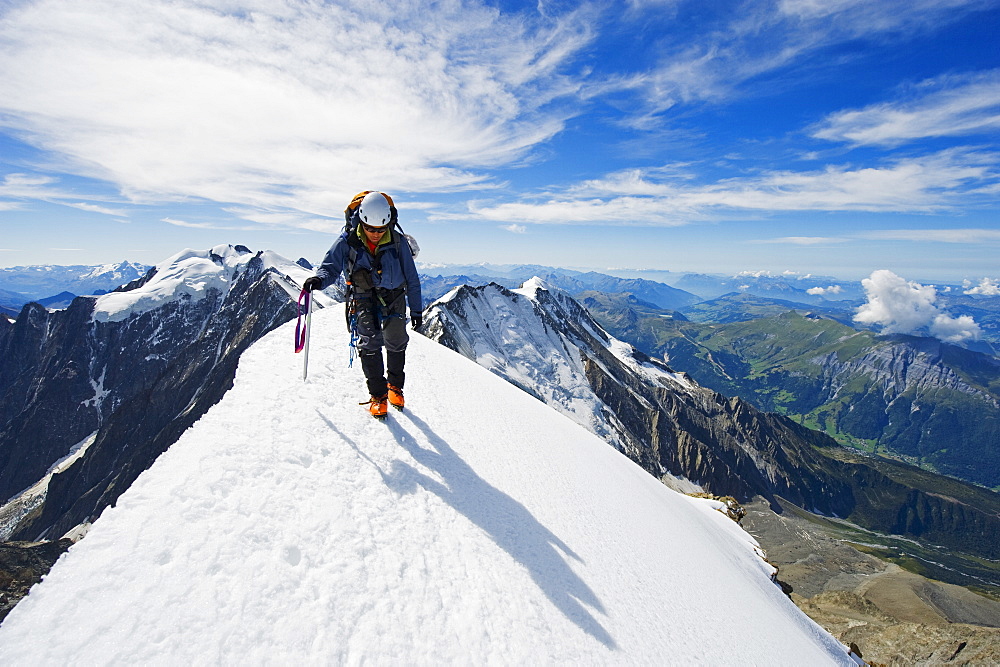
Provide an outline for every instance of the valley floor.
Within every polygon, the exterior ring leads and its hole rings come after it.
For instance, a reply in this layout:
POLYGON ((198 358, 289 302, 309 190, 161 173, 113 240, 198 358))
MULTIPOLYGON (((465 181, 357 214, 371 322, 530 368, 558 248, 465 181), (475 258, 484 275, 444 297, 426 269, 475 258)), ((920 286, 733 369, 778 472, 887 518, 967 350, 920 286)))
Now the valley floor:
POLYGON ((1000 602, 974 593, 963 587, 932 580, 859 550, 814 519, 808 518, 791 507, 779 515, 769 509, 765 502, 756 501, 745 506, 748 513, 741 524, 762 544, 770 562, 779 567, 779 579, 792 588, 791 599, 806 613, 846 644, 855 643, 869 663, 892 665, 974 664, 1000 664, 1000 602))

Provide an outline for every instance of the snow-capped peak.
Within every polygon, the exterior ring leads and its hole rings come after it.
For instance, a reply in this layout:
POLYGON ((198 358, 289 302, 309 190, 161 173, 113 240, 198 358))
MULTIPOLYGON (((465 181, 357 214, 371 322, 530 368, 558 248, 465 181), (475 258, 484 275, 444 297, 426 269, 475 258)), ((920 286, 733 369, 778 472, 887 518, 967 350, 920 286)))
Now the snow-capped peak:
POLYGON ((535 276, 524 282, 521 287, 513 291, 529 298, 534 298, 538 290, 544 290, 551 291, 554 289, 541 278, 537 276, 535 276))
MULTIPOLYGON (((140 286, 124 292, 115 292, 97 297, 93 316, 96 321, 120 321, 132 315, 148 311, 176 299, 195 300, 202 299, 213 290, 225 293, 236 276, 241 273, 252 259, 260 257, 264 270, 272 269, 288 277, 299 286, 306 277, 313 274, 294 262, 270 251, 255 253, 241 245, 218 245, 208 250, 186 249, 155 265, 152 277, 140 286)), ((290 284, 288 290, 290 294, 296 291, 290 284)))
POLYGON ((137 274, 142 275, 146 270, 145 266, 132 262, 125 261, 117 263, 95 266, 89 271, 80 276, 79 280, 83 281, 104 278, 111 280, 129 280, 137 274))

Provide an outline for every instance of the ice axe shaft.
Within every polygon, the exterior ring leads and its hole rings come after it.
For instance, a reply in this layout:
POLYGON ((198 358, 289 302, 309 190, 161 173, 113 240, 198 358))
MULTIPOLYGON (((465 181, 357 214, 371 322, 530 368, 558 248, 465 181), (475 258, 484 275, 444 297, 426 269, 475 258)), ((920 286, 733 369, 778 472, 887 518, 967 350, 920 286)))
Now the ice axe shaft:
POLYGON ((305 341, 303 363, 303 381, 307 381, 308 371, 309 347, 311 328, 312 300, 311 295, 307 300, 307 307, 305 341))

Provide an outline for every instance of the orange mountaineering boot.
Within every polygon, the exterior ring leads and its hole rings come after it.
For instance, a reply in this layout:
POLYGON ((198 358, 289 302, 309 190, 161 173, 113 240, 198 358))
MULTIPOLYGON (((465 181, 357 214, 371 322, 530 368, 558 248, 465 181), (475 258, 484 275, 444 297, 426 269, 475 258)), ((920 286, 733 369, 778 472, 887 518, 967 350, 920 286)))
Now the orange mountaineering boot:
POLYGON ((388 384, 388 403, 398 410, 403 410, 405 403, 402 389, 391 384, 388 384))
POLYGON ((387 414, 387 396, 384 395, 380 397, 372 396, 369 401, 360 403, 360 405, 368 405, 370 414, 377 419, 384 419, 387 414))

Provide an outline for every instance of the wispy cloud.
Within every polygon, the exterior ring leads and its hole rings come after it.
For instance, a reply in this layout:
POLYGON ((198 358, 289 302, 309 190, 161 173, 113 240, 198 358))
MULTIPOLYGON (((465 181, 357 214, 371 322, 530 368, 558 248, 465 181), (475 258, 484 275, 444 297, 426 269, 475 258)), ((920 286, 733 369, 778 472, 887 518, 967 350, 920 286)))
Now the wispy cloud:
MULTIPOLYGON (((736 216, 759 217, 782 211, 941 212, 1000 192, 995 156, 960 150, 866 164, 844 163, 807 171, 743 169, 739 178, 710 179, 698 165, 676 164, 618 171, 574 185, 556 184, 535 196, 511 198, 498 168, 531 164, 543 146, 596 99, 614 109, 607 121, 666 133, 679 131, 664 111, 730 101, 769 76, 792 72, 800 80, 828 46, 858 41, 905 39, 990 5, 987 0, 786 0, 742 4, 739 11, 676 0, 627 0, 626 9, 585 3, 542 3, 515 14, 479 0, 413 2, 327 3, 299 0, 206 3, 201 0, 31 0, 1 8, 0 125, 44 154, 53 171, 96 179, 121 190, 117 202, 65 192, 56 178, 9 174, 0 186, 1 211, 35 198, 125 219, 129 205, 157 202, 217 202, 233 217, 262 227, 332 232, 339 228, 344 201, 361 186, 419 197, 458 191, 476 198, 460 216, 487 219, 514 233, 526 233, 528 223, 677 225, 736 216), (632 44, 641 59, 599 58, 602 44, 632 44), (655 30, 656 21, 673 22, 689 10, 693 31, 655 30), (641 36, 604 41, 599 33, 633 29, 642 20, 641 36)), ((828 116, 811 130, 815 138, 882 145, 920 136, 979 132, 995 128, 998 72, 943 77, 914 86, 904 99, 828 116)), ((838 242, 826 232, 768 241, 806 245, 838 242)), ((186 210, 165 220, 189 228, 238 229, 225 223, 186 221, 186 210)), ((427 212, 432 221, 459 215, 443 208, 427 212)))
POLYGON ((787 237, 780 237, 769 239, 763 239, 752 241, 752 243, 765 244, 783 244, 803 246, 824 245, 848 242, 851 239, 844 237, 827 237, 805 236, 789 236, 787 237))
MULTIPOLYGON (((228 207, 223 210, 241 219, 268 227, 288 229, 296 228, 325 233, 337 233, 344 225, 343 215, 336 218, 324 218, 312 216, 293 210, 264 210, 245 207, 228 207)), ((407 209, 411 211, 415 207, 407 203, 407 209)))
POLYGON ((957 136, 993 132, 1000 128, 1000 69, 989 72, 963 76, 948 76, 924 82, 907 91, 908 99, 874 105, 858 110, 841 111, 826 118, 811 132, 814 137, 860 145, 875 145, 894 146, 910 141, 932 137, 957 136))
POLYGON ((3 121, 32 143, 63 157, 65 170, 115 182, 129 198, 142 201, 187 197, 266 208, 285 207, 331 215, 362 182, 394 191, 430 191, 484 186, 491 178, 484 168, 515 161, 560 131, 573 110, 558 103, 578 86, 560 71, 568 59, 592 38, 588 20, 578 12, 530 23, 474 3, 444 2, 429 11, 419 3, 366 3, 364 12, 343 4, 305 2, 259 3, 250 11, 198 2, 99 0, 82 5, 71 0, 44 0, 8 9, 0 26, 6 64, 0 69, 3 121))
POLYGON ((870 230, 832 237, 827 236, 819 237, 799 236, 758 239, 749 242, 756 244, 782 244, 808 246, 846 243, 860 241, 880 241, 924 243, 983 244, 1000 243, 1000 230, 983 228, 957 228, 953 229, 892 229, 870 230))
POLYGON ((171 225, 179 227, 195 229, 217 229, 220 227, 212 223, 204 223, 192 222, 171 218, 163 218, 162 221, 171 225))
POLYGON ((38 198, 39 194, 50 194, 48 188, 59 181, 55 177, 18 173, 10 173, 5 175, 0 183, 0 197, 23 198, 38 198))
POLYGON ((236 225, 226 224, 214 221, 200 222, 195 222, 169 217, 164 217, 161 221, 173 226, 191 229, 228 231, 259 231, 259 228, 251 225, 236 225))
POLYGON ((874 230, 857 234, 857 238, 876 240, 967 244, 996 243, 1000 242, 1000 230, 979 228, 962 228, 960 229, 912 229, 874 230))
POLYGON ((500 226, 501 228, 512 233, 521 234, 527 233, 527 227, 523 225, 513 224, 500 226))
POLYGON ((629 170, 586 182, 561 194, 547 193, 535 200, 492 205, 477 201, 470 205, 470 213, 486 219, 526 223, 601 223, 678 225, 730 215, 736 212, 811 211, 929 212, 944 210, 975 199, 983 188, 994 185, 1000 178, 988 159, 978 154, 960 151, 946 151, 935 155, 898 160, 882 167, 829 166, 825 169, 803 172, 780 171, 706 184, 695 184, 684 178, 668 176, 658 170, 629 170))
MULTIPOLYGON (((826 47, 856 40, 902 40, 962 18, 969 12, 989 8, 988 0, 827 0, 780 0, 775 3, 748 3, 735 12, 721 12, 714 26, 673 49, 667 43, 660 48, 664 53, 658 64, 645 72, 620 78, 621 89, 632 90, 642 101, 631 120, 633 127, 647 129, 662 122, 659 115, 679 104, 705 101, 716 102, 743 95, 742 87, 749 82, 783 70, 808 58, 826 47)), ((703 24, 712 13, 707 12, 698 18, 703 24)))
POLYGON ((88 198, 94 201, 104 201, 91 196, 85 195, 61 188, 59 179, 51 176, 19 173, 10 173, 5 175, 0 183, 0 197, 21 201, 0 201, 0 210, 14 210, 23 207, 23 201, 36 200, 57 204, 95 213, 125 218, 129 215, 127 210, 120 208, 113 208, 100 204, 76 201, 81 198, 88 198))
POLYGON ((117 217, 128 217, 129 213, 123 209, 114 209, 99 205, 82 202, 65 202, 64 205, 79 209, 80 210, 102 214, 117 217))

